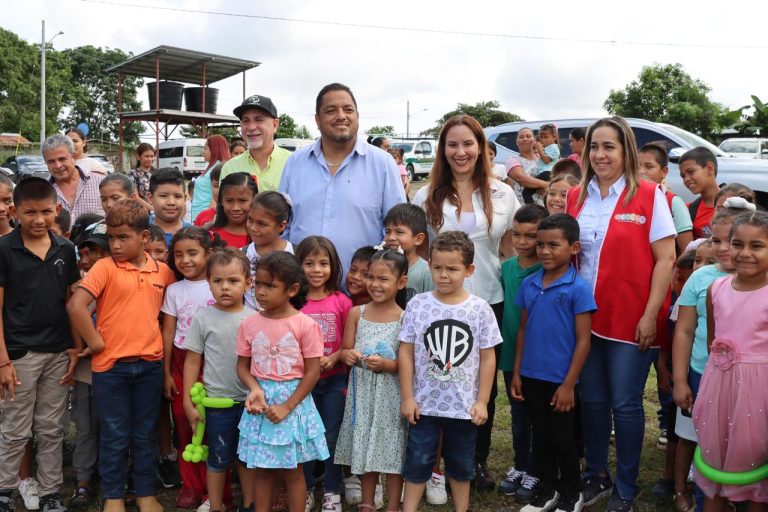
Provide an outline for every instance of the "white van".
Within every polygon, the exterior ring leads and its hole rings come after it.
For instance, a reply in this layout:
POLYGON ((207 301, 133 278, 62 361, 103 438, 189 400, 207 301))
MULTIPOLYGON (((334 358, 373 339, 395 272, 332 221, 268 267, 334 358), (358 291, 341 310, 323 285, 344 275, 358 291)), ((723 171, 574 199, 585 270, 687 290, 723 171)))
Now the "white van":
POLYGON ((182 172, 186 178, 199 176, 206 169, 207 163, 204 159, 204 153, 205 139, 201 138, 189 138, 185 139, 174 139, 161 142, 158 149, 158 168, 170 167, 182 172))
POLYGON ((278 138, 273 141, 277 146, 285 149, 292 152, 300 148, 313 144, 315 141, 312 139, 284 138, 278 138))

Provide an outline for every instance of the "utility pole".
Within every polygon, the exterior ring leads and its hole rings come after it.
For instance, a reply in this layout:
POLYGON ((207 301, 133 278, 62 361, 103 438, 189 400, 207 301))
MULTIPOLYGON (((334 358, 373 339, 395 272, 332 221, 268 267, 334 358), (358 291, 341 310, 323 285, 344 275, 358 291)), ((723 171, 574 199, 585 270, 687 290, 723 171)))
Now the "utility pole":
POLYGON ((406 135, 406 139, 408 139, 410 135, 409 134, 410 113, 410 103, 408 99, 407 101, 407 120, 406 135))
POLYGON ((46 135, 46 116, 45 112, 46 80, 46 58, 45 20, 42 20, 41 51, 41 88, 40 111, 40 143, 44 142, 46 135))

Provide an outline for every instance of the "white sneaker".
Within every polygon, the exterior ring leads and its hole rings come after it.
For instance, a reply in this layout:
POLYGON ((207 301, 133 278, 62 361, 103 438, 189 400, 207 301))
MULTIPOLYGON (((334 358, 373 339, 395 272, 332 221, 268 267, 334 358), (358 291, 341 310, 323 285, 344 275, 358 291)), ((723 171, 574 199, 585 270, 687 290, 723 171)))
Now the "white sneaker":
POLYGON ((355 475, 343 479, 345 491, 345 500, 348 505, 357 505, 362 503, 362 498, 361 483, 359 477, 355 475))
POLYGON ((31 477, 20 481, 18 488, 19 493, 23 500, 26 510, 39 510, 40 508, 39 491, 38 482, 31 477))
POLYGON ((324 512, 342 512, 341 498, 339 494, 325 493, 323 496, 322 508, 320 509, 324 512))
POLYGON ((209 512, 211 507, 209 499, 205 499, 198 507, 195 512, 209 512))
POLYGON ((431 505, 442 505, 447 503, 448 499, 445 484, 445 476, 436 473, 432 473, 431 479, 426 482, 426 502, 431 505))
POLYGON ((384 504, 383 495, 383 489, 381 483, 377 483, 375 490, 374 503, 376 510, 382 509, 384 504))
POLYGON ((309 512, 314 508, 315 504, 315 500, 314 495, 312 491, 308 491, 307 496, 305 508, 305 512, 309 512))

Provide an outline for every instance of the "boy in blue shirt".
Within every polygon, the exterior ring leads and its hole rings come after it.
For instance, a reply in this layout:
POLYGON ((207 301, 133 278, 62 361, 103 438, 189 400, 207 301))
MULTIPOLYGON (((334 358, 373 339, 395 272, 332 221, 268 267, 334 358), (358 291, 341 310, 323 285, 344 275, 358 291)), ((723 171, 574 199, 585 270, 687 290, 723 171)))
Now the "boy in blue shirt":
POLYGON ((537 494, 531 503, 522 508, 522 512, 553 510, 567 512, 581 510, 583 500, 581 485, 578 450, 575 433, 575 386, 590 349, 591 315, 597 309, 589 283, 578 276, 570 260, 579 253, 579 224, 568 214, 555 214, 541 221, 537 234, 536 251, 543 268, 523 281, 517 294, 516 303, 522 310, 517 342, 516 356, 512 386, 512 395, 515 400, 524 400, 532 421, 533 433, 534 476, 539 479, 537 494))
POLYGON ((521 313, 521 308, 515 304, 518 289, 525 278, 542 268, 536 253, 536 238, 540 222, 550 214, 544 207, 534 204, 529 204, 518 209, 514 216, 512 227, 512 243, 517 255, 501 263, 501 279, 504 292, 504 307, 501 331, 503 342, 500 352, 498 368, 502 371, 510 404, 512 420, 512 439, 514 455, 514 466, 509 468, 505 478, 499 485, 499 490, 502 494, 515 496, 518 502, 527 503, 531 501, 535 493, 536 479, 531 476, 531 422, 525 406, 520 402, 514 401, 511 396, 511 384, 514 367, 517 335, 521 313))

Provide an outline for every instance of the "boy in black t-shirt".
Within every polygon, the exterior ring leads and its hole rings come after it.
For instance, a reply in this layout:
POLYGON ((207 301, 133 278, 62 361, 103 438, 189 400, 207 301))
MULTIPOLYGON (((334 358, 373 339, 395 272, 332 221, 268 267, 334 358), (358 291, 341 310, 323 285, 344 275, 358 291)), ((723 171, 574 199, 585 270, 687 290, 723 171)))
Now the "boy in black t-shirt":
POLYGON ((37 472, 42 512, 57 512, 65 510, 57 494, 62 481, 62 448, 63 436, 62 419, 65 412, 68 383, 77 364, 80 340, 75 347, 65 306, 71 285, 79 279, 73 243, 52 234, 51 229, 60 210, 54 188, 44 179, 31 177, 20 182, 12 193, 20 226, 0 240, 0 305, 2 312, 0 335, 0 428, 0 452, 4 459, 0 467, 0 512, 9 512, 15 509, 11 494, 17 485, 19 467, 25 446, 34 433, 37 443, 37 472))

